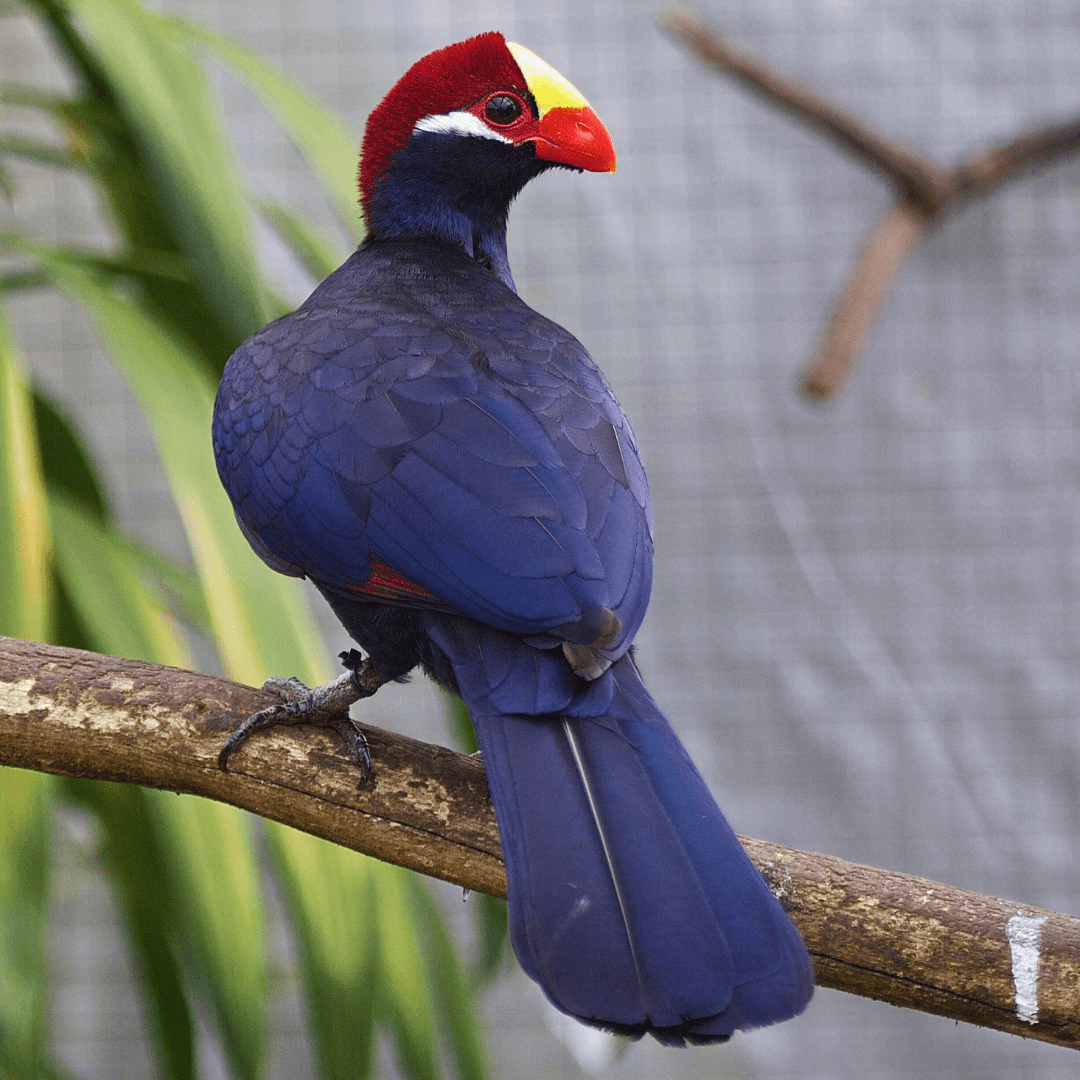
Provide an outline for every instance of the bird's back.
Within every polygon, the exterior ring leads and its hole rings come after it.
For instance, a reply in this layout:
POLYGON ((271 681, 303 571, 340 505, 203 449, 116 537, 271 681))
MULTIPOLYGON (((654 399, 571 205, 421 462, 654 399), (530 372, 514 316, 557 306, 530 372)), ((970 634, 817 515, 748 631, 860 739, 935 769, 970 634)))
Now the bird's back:
POLYGON ((214 436, 218 467, 244 531, 269 564, 335 588, 357 588, 370 578, 372 558, 395 569, 450 609, 522 635, 553 632, 561 639, 591 643, 603 632, 605 612, 614 613, 619 629, 605 644, 614 657, 626 650, 645 612, 651 579, 652 542, 648 489, 630 427, 603 376, 578 341, 567 331, 535 312, 485 267, 451 244, 414 240, 390 240, 365 244, 296 311, 270 324, 236 351, 226 368, 215 408, 214 436))

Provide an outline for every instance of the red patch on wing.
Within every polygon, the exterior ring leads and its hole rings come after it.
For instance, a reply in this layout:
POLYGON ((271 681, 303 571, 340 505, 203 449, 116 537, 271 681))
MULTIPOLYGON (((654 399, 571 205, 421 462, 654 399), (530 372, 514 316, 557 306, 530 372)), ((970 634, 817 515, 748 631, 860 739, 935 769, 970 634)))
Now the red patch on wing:
POLYGON ((372 571, 366 582, 358 586, 348 585, 349 590, 388 599, 399 599, 405 596, 414 598, 435 599, 434 595, 389 566, 375 559, 371 559, 372 571))
POLYGON ((527 84, 501 33, 488 32, 438 50, 417 61, 402 77, 370 115, 366 127, 359 173, 361 200, 365 215, 377 180, 390 164, 393 154, 407 142, 417 121, 425 117, 466 109, 496 90, 514 90, 524 97, 528 94, 527 84))

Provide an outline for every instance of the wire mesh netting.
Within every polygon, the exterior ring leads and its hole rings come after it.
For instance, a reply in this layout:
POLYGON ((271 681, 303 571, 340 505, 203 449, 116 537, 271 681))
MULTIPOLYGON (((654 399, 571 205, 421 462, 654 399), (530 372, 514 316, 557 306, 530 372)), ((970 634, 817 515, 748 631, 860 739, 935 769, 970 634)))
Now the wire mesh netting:
MULTIPOLYGON (((1080 337, 1080 162, 1072 159, 1017 181, 938 223, 898 283, 845 400, 824 410, 799 398, 795 381, 865 229, 893 197, 884 184, 805 128, 700 67, 659 30, 651 1, 449 2, 176 1, 168 6, 232 33, 284 68, 361 130, 367 113, 410 63, 432 49, 489 28, 530 46, 582 89, 611 131, 620 159, 615 178, 551 173, 524 191, 511 215, 510 256, 520 293, 583 340, 619 395, 646 459, 657 517, 655 590, 637 653, 647 681, 739 832, 1058 910, 1080 911, 1080 460, 1076 347, 1080 337)), ((943 165, 1035 125, 1080 113, 1080 11, 1064 1, 771 0, 766 3, 710 3, 701 14, 766 58, 943 165)), ((514 967, 486 1003, 494 1075, 570 1076, 605 1065, 612 1077, 1062 1077, 1076 1073, 1071 1052, 823 990, 799 1020, 710 1049, 674 1053, 644 1041, 609 1065, 606 1044, 556 1040, 539 993, 514 967)), ((123 521, 168 553, 183 554, 183 540, 146 429, 83 319, 54 297, 24 296, 10 304, 15 329, 36 377, 67 405, 104 461, 123 521)), ((116 939, 107 902, 89 901, 88 869, 71 857, 54 946, 60 1057, 84 1077, 148 1075, 128 975, 90 946, 116 939)), ((217 71, 222 106, 252 187, 336 228, 316 185, 268 115, 232 77, 217 71)), ((71 241, 100 239, 104 227, 77 180, 26 167, 18 213, 71 241)), ((443 738, 435 692, 417 683, 365 704, 365 718, 424 737, 443 738)), ((0 63, 19 82, 59 80, 31 26, 10 21, 0 63)), ((283 997, 275 1074, 305 1076, 302 1020, 283 997)), ((268 234, 262 240, 283 292, 298 303, 313 284, 268 234)), ((326 621, 329 646, 346 647, 342 630, 326 621)), ((220 1068, 205 1048, 206 1075, 220 1068)))

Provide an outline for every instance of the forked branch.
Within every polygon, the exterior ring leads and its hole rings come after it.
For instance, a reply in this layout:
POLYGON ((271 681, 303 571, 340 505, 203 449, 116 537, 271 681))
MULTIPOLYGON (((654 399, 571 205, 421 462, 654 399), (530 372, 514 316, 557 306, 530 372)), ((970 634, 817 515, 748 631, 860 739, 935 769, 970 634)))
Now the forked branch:
POLYGON ((983 194, 1037 166, 1043 165, 1080 150, 1080 118, 1022 134, 1003 145, 983 149, 952 169, 943 168, 918 153, 876 132, 866 123, 811 88, 778 71, 685 9, 671 9, 662 16, 662 25, 706 65, 726 75, 816 130, 893 183, 898 203, 877 218, 862 243, 851 275, 839 294, 803 374, 803 390, 812 398, 823 402, 839 395, 849 380, 866 341, 891 290, 927 229, 944 211, 975 195, 983 194))

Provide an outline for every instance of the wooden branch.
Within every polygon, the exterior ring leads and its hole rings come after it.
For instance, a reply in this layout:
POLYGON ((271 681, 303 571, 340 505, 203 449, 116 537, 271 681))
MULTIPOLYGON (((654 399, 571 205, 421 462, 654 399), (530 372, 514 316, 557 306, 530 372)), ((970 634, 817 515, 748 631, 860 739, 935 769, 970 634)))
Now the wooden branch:
POLYGON ((273 695, 215 677, 167 667, 0 637, 0 763, 68 776, 127 782, 217 799, 368 854, 479 891, 505 897, 505 877, 500 846, 482 764, 467 756, 376 728, 364 727, 374 764, 370 781, 363 785, 342 738, 332 731, 312 727, 276 728, 255 735, 230 758, 228 774, 219 771, 216 758, 229 731, 243 718, 281 700, 273 695))
POLYGON ((957 167, 953 174, 956 178, 959 197, 983 192, 1017 176, 1026 170, 1046 164, 1080 150, 1080 119, 1074 119, 1067 122, 1022 135, 1003 145, 982 150, 957 167))
POLYGON ((1080 1050, 1080 919, 1002 900, 920 878, 853 863, 823 854, 801 852, 739 837, 800 931, 813 958, 816 984, 1039 1040, 1080 1050))
POLYGON ((836 300, 803 374, 803 390, 811 398, 822 402, 841 393, 853 370, 853 360, 860 354, 893 285, 902 272, 920 242, 932 216, 917 203, 903 201, 883 212, 878 218, 864 240, 856 259, 856 265, 847 283, 836 300))
POLYGON ((761 97, 823 133, 847 151, 903 188, 909 199, 931 211, 952 197, 954 181, 950 174, 904 146, 874 131, 863 121, 807 86, 775 69, 726 36, 711 28, 691 11, 679 8, 667 11, 662 17, 662 25, 677 38, 704 64, 731 77, 761 97))
MULTIPOLYGON (((217 770, 217 756, 227 731, 246 715, 275 701, 268 694, 211 676, 0 637, 0 763, 78 777, 124 781, 216 798, 385 860, 473 889, 504 897, 505 879, 498 836, 481 763, 475 759, 375 728, 365 728, 373 760, 373 774, 364 784, 335 733, 310 726, 256 734, 231 758, 229 775, 217 770)), ((744 845, 795 922, 813 956, 817 984, 1065 1046, 1080 1048, 1080 920, 825 856, 743 838, 744 845)))
POLYGON ((922 155, 874 131, 868 124, 803 84, 780 73, 684 9, 670 9, 660 18, 663 26, 705 64, 728 75, 778 107, 826 135, 853 156, 889 179, 897 190, 897 206, 879 217, 864 239, 851 274, 827 318, 825 328, 803 373, 803 388, 809 397, 822 402, 838 396, 849 380, 890 291, 927 228, 946 209, 1022 175, 1026 171, 1080 150, 1080 118, 1021 135, 1001 146, 984 149, 951 170, 942 168, 922 155))

